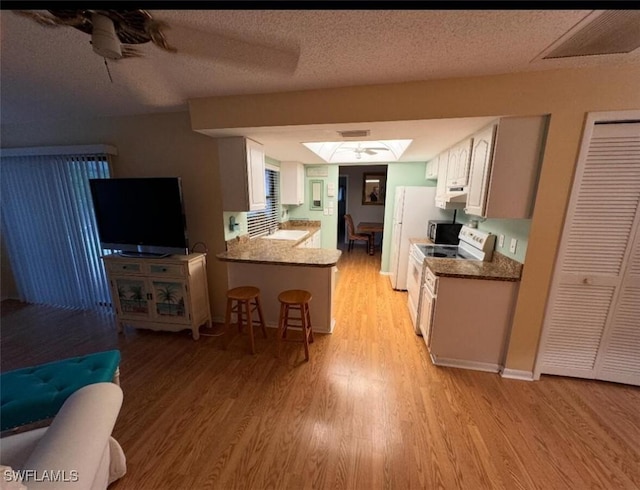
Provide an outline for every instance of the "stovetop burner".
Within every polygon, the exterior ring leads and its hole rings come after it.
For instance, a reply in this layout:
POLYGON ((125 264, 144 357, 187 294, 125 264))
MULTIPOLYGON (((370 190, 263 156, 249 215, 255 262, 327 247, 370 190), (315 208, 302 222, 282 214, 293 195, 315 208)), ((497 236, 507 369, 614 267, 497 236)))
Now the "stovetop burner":
POLYGON ((427 258, 439 258, 462 259, 472 259, 474 258, 460 251, 457 245, 438 245, 416 244, 421 253, 427 258))

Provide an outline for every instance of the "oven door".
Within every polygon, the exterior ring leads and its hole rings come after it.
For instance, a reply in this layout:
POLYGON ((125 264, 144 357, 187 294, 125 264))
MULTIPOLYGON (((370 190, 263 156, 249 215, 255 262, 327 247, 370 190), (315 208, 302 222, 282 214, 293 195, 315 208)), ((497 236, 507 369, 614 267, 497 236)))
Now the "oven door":
POLYGON ((422 254, 413 245, 410 250, 408 265, 407 276, 408 307, 414 330, 417 334, 420 334, 418 320, 420 301, 420 291, 422 283, 423 259, 422 254))
MULTIPOLYGON (((436 298, 433 290, 431 290, 429 284, 425 282, 422 287, 421 302, 421 307, 419 323, 419 329, 428 348, 430 348, 430 344, 435 305, 435 300, 436 298)), ((428 272, 424 273, 428 275, 428 272)))

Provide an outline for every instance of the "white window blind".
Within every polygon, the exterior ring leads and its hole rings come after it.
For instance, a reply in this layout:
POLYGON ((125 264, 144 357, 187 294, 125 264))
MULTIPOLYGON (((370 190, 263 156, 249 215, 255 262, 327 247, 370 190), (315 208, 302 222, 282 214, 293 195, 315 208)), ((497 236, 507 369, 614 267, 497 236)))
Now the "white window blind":
POLYGON ((3 152, 0 162, 1 176, 2 233, 20 297, 24 301, 72 308, 93 309, 110 304, 108 284, 100 257, 102 253, 96 226, 89 186, 89 178, 110 178, 110 157, 106 153, 65 155, 61 154, 14 156, 6 156, 12 152, 3 152))
POLYGON ((278 227, 280 219, 280 172, 274 168, 267 168, 265 172, 266 209, 257 211, 251 211, 247 213, 248 232, 250 237, 254 237, 266 234, 271 230, 278 227))

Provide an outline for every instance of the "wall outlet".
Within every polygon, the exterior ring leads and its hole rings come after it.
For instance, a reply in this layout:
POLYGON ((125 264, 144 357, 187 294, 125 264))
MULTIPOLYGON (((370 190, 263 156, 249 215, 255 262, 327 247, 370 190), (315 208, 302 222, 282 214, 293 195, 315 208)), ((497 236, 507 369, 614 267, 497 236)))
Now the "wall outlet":
POLYGON ((510 243, 510 247, 509 249, 510 253, 516 253, 517 245, 517 240, 516 238, 512 238, 510 243))
POLYGON ((498 238, 498 246, 501 248, 505 247, 504 246, 504 242, 505 236, 504 234, 500 234, 498 238))

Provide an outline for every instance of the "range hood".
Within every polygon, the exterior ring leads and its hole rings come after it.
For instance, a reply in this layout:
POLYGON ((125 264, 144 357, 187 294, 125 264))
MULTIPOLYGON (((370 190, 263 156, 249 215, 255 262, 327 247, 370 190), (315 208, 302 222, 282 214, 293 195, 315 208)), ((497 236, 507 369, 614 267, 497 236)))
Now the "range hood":
POLYGON ((465 207, 467 198, 467 193, 466 189, 457 188, 456 190, 451 189, 443 195, 436 198, 436 207, 443 209, 461 209, 465 207))

